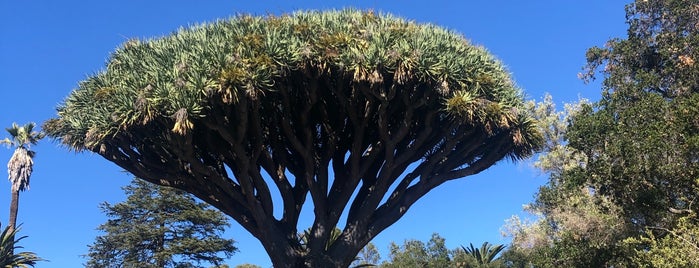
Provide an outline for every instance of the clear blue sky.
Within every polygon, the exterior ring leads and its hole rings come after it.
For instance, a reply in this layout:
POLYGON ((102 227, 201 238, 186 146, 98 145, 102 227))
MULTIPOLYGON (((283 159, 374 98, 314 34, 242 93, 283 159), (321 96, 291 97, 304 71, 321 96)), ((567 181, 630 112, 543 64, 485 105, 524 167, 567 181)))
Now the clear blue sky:
MULTIPOLYGON (((574 101, 579 96, 596 99, 600 91, 599 84, 585 86, 576 76, 584 64, 585 49, 595 45, 602 45, 611 37, 624 37, 624 1, 601 0, 579 1, 544 0, 538 1, 500 0, 452 1, 435 0, 425 1, 221 1, 217 0, 195 1, 172 0, 168 1, 0 1, 0 127, 33 121, 38 123, 55 116, 55 108, 81 80, 103 68, 108 55, 121 43, 131 38, 146 38, 166 35, 179 27, 226 18, 239 13, 274 14, 298 10, 352 7, 387 12, 420 22, 429 22, 460 32, 474 43, 485 46, 508 66, 516 81, 532 99, 541 100, 545 92, 550 92, 558 103, 574 101)), ((129 182, 130 176, 96 154, 71 152, 52 141, 46 140, 33 148, 37 152, 30 190, 21 194, 19 220, 23 224, 22 235, 30 235, 21 245, 51 261, 42 263, 36 267, 81 267, 87 248, 97 234, 95 228, 107 219, 97 208, 100 202, 120 202, 124 197, 120 187, 129 182)), ((413 238, 426 241, 434 231, 444 236, 450 249, 471 242, 507 243, 500 235, 500 228, 510 215, 522 213, 522 205, 530 202, 537 188, 546 181, 525 162, 515 164, 505 161, 478 175, 447 183, 429 194, 410 209, 406 216, 373 240, 385 258, 389 242, 413 238)), ((225 235, 237 240, 240 251, 228 261, 231 267, 245 262, 269 267, 271 263, 259 243, 234 222, 225 235)), ((10 197, 10 184, 0 179, 0 222, 6 223, 10 197)), ((0 148, 0 163, 4 163, 11 157, 12 150, 0 148)))

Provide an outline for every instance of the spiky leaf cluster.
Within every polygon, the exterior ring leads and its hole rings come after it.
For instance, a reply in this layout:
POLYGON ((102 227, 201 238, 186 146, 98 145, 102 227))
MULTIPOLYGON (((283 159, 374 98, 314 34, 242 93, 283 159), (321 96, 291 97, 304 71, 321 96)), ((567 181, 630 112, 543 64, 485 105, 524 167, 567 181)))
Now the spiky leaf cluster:
MULTIPOLYGON (((83 81, 59 109, 59 118, 48 122, 47 129, 55 137, 76 150, 97 150, 102 141, 135 127, 156 121, 182 135, 191 130, 198 118, 206 117, 214 101, 233 106, 242 98, 263 99, 277 90, 281 80, 295 72, 312 73, 316 76, 343 76, 352 83, 411 85, 424 84, 440 93, 436 95, 446 100, 444 109, 462 121, 488 125, 489 129, 525 123, 528 117, 521 108, 522 98, 503 66, 481 47, 473 46, 460 35, 432 25, 421 25, 395 17, 351 10, 331 12, 302 12, 276 17, 261 17, 243 16, 180 30, 167 37, 145 41, 131 40, 114 52, 108 61, 107 68, 83 81)), ((372 93, 386 95, 386 89, 375 88, 372 93)), ((307 91, 302 86, 293 90, 307 91)))
POLYGON ((16 238, 17 233, 19 232, 21 228, 7 225, 0 234, 0 267, 14 267, 23 268, 34 267, 39 261, 47 261, 37 256, 34 252, 25 251, 21 252, 17 252, 14 250, 19 250, 24 247, 18 245, 20 241, 27 238, 27 236, 23 236, 16 238))

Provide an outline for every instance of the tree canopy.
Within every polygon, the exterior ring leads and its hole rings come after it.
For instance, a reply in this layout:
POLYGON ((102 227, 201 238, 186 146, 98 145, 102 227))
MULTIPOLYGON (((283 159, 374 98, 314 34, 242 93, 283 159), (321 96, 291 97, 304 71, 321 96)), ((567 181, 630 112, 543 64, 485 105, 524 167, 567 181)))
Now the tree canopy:
POLYGON ((537 267, 696 267, 699 263, 699 245, 695 236, 699 231, 699 221, 694 203, 699 197, 699 71, 695 62, 699 54, 699 2, 692 0, 639 0, 626 6, 628 35, 625 39, 612 39, 603 47, 594 47, 587 51, 588 64, 582 77, 589 80, 601 75, 604 79, 601 99, 594 103, 581 105, 564 119, 559 146, 547 151, 542 167, 551 174, 550 183, 540 189, 533 210, 542 214, 544 218, 535 225, 516 229, 513 250, 508 256, 523 254, 537 267))
POLYGON ((183 29, 163 38, 128 41, 111 55, 105 69, 83 80, 58 109, 58 117, 43 124, 48 134, 74 150, 92 150, 142 179, 188 191, 226 213, 261 241, 276 266, 348 266, 361 248, 375 236, 400 218, 415 201, 446 181, 478 173, 506 157, 516 159, 530 155, 543 141, 528 110, 523 108, 523 96, 501 63, 483 48, 472 45, 459 34, 428 24, 419 24, 385 14, 352 10, 320 12, 300 12, 278 16, 256 17, 246 15, 183 29), (306 245, 299 244, 297 220, 308 195, 312 199, 315 219, 306 245), (345 226, 339 238, 326 247, 334 226, 345 226), (278 191, 283 202, 274 205, 272 195, 278 191), (275 217, 274 206, 281 207, 283 212, 275 217), (338 223, 342 214, 348 215, 344 224, 338 223))

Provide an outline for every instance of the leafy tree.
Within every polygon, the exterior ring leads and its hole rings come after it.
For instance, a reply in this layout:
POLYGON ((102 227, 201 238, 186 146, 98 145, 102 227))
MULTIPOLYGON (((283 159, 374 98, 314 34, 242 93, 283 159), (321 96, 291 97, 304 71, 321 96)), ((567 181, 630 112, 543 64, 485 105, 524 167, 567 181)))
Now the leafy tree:
POLYGON ((542 222, 519 229, 520 238, 543 237, 545 242, 530 247, 512 246, 521 255, 529 255, 537 267, 559 267, 564 266, 587 267, 678 267, 694 267, 697 261, 699 242, 688 238, 698 231, 693 203, 699 196, 699 119, 699 70, 694 63, 699 55, 699 25, 699 2, 684 0, 639 0, 627 6, 628 35, 626 39, 613 39, 604 46, 590 49, 587 53, 588 65, 582 78, 593 79, 600 73, 604 78, 602 98, 594 104, 581 106, 577 113, 568 117, 563 146, 551 152, 566 152, 550 156, 551 163, 571 163, 548 169, 551 175, 549 184, 541 188, 533 209, 543 215, 542 222))
POLYGON ((18 267, 22 268, 33 267, 38 261, 46 261, 32 252, 22 252, 16 253, 15 250, 23 248, 24 247, 16 245, 22 240, 28 237, 26 236, 22 236, 16 239, 16 233, 20 230, 19 226, 16 228, 12 228, 8 224, 0 234, 0 267, 7 267, 9 268, 18 267))
POLYGON ((33 159, 35 152, 29 149, 31 145, 35 145, 44 137, 44 133, 40 132, 34 131, 35 123, 28 123, 22 126, 13 123, 12 127, 6 129, 12 138, 6 138, 0 142, 16 148, 8 163, 8 178, 11 183, 11 198, 8 228, 8 233, 14 234, 13 230, 17 224, 17 219, 19 204, 19 193, 29 189, 30 178, 33 170, 33 159))
POLYGON ((506 157, 517 159, 530 155, 543 141, 533 119, 523 107, 523 97, 501 64, 482 47, 472 46, 462 36, 432 25, 422 25, 387 15, 351 10, 324 12, 302 12, 276 17, 243 16, 182 30, 163 38, 145 41, 129 40, 110 57, 106 70, 84 80, 58 109, 58 117, 43 124, 49 135, 76 150, 92 150, 144 180, 188 191, 229 215, 262 242, 275 267, 347 267, 367 242, 400 218, 419 199, 444 182, 478 173, 506 157), (306 245, 299 241, 297 223, 307 196, 313 201, 314 221, 306 245), (344 226, 339 238, 328 246, 334 226, 344 226), (279 192, 282 202, 274 204, 272 194, 279 192), (275 205, 283 208, 280 216, 274 217, 275 205), (342 215, 347 215, 344 225, 339 222, 342 215))
POLYGON ((614 202, 622 207, 633 228, 641 231, 648 226, 666 227, 673 224, 677 217, 673 211, 691 210, 692 200, 696 199, 698 193, 694 190, 699 173, 699 120, 699 82, 696 78, 699 72, 693 62, 699 55, 699 17, 695 13, 699 2, 684 0, 654 0, 650 1, 637 1, 627 6, 628 38, 623 40, 612 40, 603 48, 593 48, 588 51, 588 77, 593 77, 595 70, 601 69, 604 76, 604 88, 602 99, 572 121, 568 137, 571 147, 585 153, 588 159, 587 172, 591 172, 586 181, 601 194, 613 198, 614 202))
POLYGON ((209 263, 217 267, 224 259, 221 254, 227 258, 235 252, 234 241, 219 237, 228 223, 225 215, 196 200, 190 195, 176 189, 154 185, 139 179, 134 179, 130 185, 123 188, 128 198, 123 202, 112 205, 105 202, 101 207, 108 217, 108 221, 97 228, 105 234, 97 237, 89 249, 87 267, 199 267, 203 263, 209 263))
POLYGON ((449 267, 451 260, 450 252, 445 244, 445 239, 435 233, 427 243, 417 240, 406 240, 402 246, 399 246, 394 243, 390 243, 390 251, 389 260, 381 265, 381 267, 389 268, 396 267, 426 267, 424 268, 432 267, 436 268, 441 267, 449 267))
POLYGON ((379 251, 373 243, 369 242, 359 253, 350 267, 363 267, 376 266, 380 263, 381 257, 379 251))

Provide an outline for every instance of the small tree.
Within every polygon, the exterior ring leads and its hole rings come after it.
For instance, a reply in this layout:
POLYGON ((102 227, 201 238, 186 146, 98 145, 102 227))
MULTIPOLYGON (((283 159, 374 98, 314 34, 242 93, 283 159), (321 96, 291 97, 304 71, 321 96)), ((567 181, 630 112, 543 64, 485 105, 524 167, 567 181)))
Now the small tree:
POLYGON ((484 265, 489 264, 495 261, 497 256, 505 247, 504 245, 493 245, 488 242, 484 242, 480 248, 475 248, 471 242, 468 247, 461 246, 465 252, 473 257, 479 265, 484 265))
POLYGON ((92 150, 142 179, 188 191, 229 215, 261 242, 276 267, 348 267, 362 248, 378 234, 401 218, 417 200, 447 181, 479 173, 507 156, 516 159, 530 155, 541 143, 541 135, 523 104, 523 97, 502 65, 481 47, 473 46, 458 34, 430 25, 421 25, 387 15, 349 10, 326 12, 304 12, 269 18, 245 16, 182 30, 171 36, 151 41, 129 41, 112 55, 106 70, 83 81, 58 110, 59 117, 44 123, 49 134, 76 150, 92 150), (307 196, 313 201, 314 220, 305 245, 300 243, 298 221, 307 196), (337 225, 343 228, 338 238, 330 243, 332 232, 337 225), (275 203, 274 193, 279 193, 281 202, 275 203), (284 212, 275 217, 275 206, 284 212))
POLYGON ((154 185, 139 179, 135 179, 124 189, 128 197, 124 202, 115 204, 103 203, 101 207, 108 217, 108 221, 97 228, 105 234, 97 237, 89 249, 87 267, 203 267, 198 264, 207 263, 217 266, 225 259, 220 254, 228 258, 235 252, 234 241, 221 238, 221 233, 228 224, 225 215, 209 208, 206 204, 198 202, 190 195, 176 189, 154 185))
POLYGON ((33 171, 33 159, 35 152, 30 150, 30 146, 36 144, 44 137, 44 133, 40 132, 34 131, 35 123, 28 123, 22 126, 13 123, 12 127, 6 129, 12 138, 6 138, 0 142, 15 148, 15 150, 7 165, 8 169, 8 178, 11 183, 11 199, 9 216, 8 233, 14 234, 13 230, 17 224, 17 219, 19 204, 19 196, 20 192, 29 189, 31 175, 33 171))
POLYGON ((369 242, 359 253, 350 267, 354 267, 356 268, 361 267, 365 267, 374 266, 378 265, 381 259, 380 253, 376 247, 373 243, 369 242))

